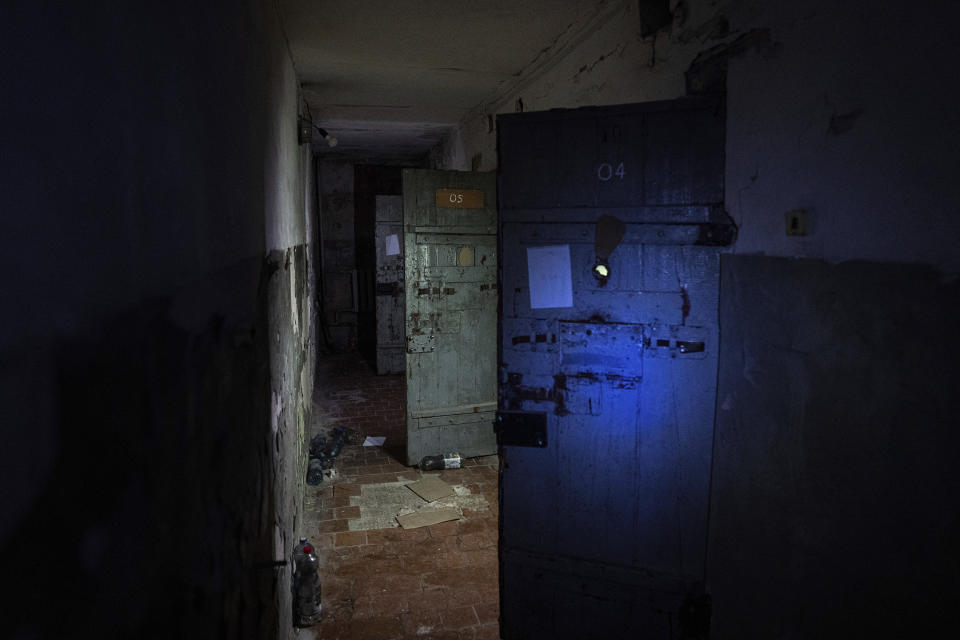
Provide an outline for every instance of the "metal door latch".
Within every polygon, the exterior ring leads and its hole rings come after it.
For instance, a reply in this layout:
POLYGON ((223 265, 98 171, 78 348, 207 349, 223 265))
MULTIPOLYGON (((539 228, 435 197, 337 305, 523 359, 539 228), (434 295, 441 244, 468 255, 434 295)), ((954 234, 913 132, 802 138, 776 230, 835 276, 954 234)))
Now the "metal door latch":
POLYGON ((497 436, 498 445, 505 446, 519 446, 543 448, 547 446, 547 414, 543 412, 497 411, 494 428, 497 436))

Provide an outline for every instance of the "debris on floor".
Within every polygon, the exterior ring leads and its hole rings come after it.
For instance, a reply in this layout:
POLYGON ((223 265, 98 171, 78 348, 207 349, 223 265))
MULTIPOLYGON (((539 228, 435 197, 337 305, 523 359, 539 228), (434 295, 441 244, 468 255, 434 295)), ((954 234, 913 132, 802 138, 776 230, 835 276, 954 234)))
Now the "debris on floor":
POLYGON ((386 436, 388 448, 362 445, 363 437, 353 446, 345 446, 336 460, 337 480, 307 490, 302 527, 318 549, 320 582, 323 586, 323 612, 318 627, 298 629, 297 640, 342 639, 457 638, 475 640, 499 640, 498 503, 498 456, 462 459, 461 468, 439 472, 443 481, 453 486, 455 494, 428 504, 405 485, 430 475, 406 464, 406 408, 405 375, 378 376, 356 352, 329 356, 318 362, 316 378, 321 397, 310 434, 327 432, 326 425, 342 424, 370 435, 386 436), (440 507, 458 507, 463 518, 408 530, 400 527, 395 516, 440 507))
POLYGON ((397 521, 403 529, 417 528, 454 520, 460 520, 462 516, 461 511, 454 502, 436 502, 446 498, 455 497, 459 494, 454 487, 444 482, 437 475, 428 475, 417 481, 406 485, 406 488, 412 491, 429 504, 413 510, 405 507, 397 515, 397 521))
POLYGON ((448 496, 454 495, 455 492, 452 486, 444 482, 438 477, 430 474, 419 481, 405 485, 412 491, 428 502, 432 502, 448 496))
POLYGON ((309 444, 309 463, 308 468, 307 483, 311 485, 318 485, 322 483, 325 476, 328 480, 335 477, 335 472, 327 473, 327 471, 331 471, 335 460, 345 444, 350 444, 357 440, 360 434, 353 430, 340 425, 331 430, 328 435, 318 434, 312 437, 309 444))
POLYGON ((461 517, 459 512, 456 508, 450 507, 436 509, 427 509, 403 515, 398 515, 397 520, 403 529, 412 529, 441 523, 453 520, 459 520, 461 517))
POLYGON ((344 432, 343 427, 335 427, 328 436, 323 434, 317 434, 310 439, 309 454, 311 460, 319 460, 324 469, 331 468, 336 457, 340 452, 344 444, 344 432))
POLYGON ((349 531, 358 531, 398 528, 396 517, 397 513, 404 512, 413 512, 424 504, 422 499, 406 488, 407 480, 388 483, 379 483, 362 485, 359 494, 348 498, 349 506, 359 509, 360 516, 347 521, 349 531))
POLYGON ((361 446, 383 446, 383 445, 387 437, 375 436, 367 436, 363 442, 361 446))
POLYGON ((324 477, 323 469, 321 461, 317 459, 311 459, 308 466, 307 483, 310 485, 317 485, 322 484, 324 477))
POLYGON ((326 436, 322 434, 317 434, 312 437, 309 444, 309 451, 310 459, 319 459, 324 455, 323 451, 326 446, 326 436))

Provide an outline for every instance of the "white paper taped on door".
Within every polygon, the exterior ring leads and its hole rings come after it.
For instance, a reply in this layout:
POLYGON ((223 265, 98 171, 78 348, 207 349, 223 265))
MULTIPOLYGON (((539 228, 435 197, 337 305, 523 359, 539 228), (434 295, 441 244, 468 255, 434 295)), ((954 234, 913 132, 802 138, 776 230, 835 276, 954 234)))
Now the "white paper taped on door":
POLYGON ((385 250, 386 255, 398 255, 400 252, 398 234, 391 234, 386 237, 385 250))
POLYGON ((573 307, 571 269, 569 245, 527 247, 528 274, 530 295, 530 305, 531 309, 573 307))

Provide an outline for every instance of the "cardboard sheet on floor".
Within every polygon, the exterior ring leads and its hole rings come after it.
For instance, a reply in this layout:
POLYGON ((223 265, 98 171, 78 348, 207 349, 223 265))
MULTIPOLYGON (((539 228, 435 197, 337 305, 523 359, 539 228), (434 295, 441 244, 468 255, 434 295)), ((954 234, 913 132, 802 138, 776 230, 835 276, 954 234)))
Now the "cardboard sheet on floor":
POLYGON ((432 525, 453 520, 459 520, 460 516, 456 508, 448 507, 437 509, 427 509, 409 514, 397 516, 397 520, 403 529, 409 529, 432 525))
POLYGON ((438 477, 434 475, 428 475, 419 481, 411 483, 405 486, 428 502, 432 502, 439 499, 453 495, 455 493, 453 487, 444 482, 438 477))

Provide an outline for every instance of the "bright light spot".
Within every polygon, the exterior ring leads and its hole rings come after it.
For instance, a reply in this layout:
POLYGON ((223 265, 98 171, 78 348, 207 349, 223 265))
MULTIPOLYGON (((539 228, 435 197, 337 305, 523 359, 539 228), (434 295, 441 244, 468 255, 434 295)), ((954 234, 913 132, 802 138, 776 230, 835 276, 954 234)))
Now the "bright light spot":
POLYGON ((599 264, 594 267, 595 274, 599 277, 604 278, 609 277, 609 270, 607 266, 603 264, 599 264))

